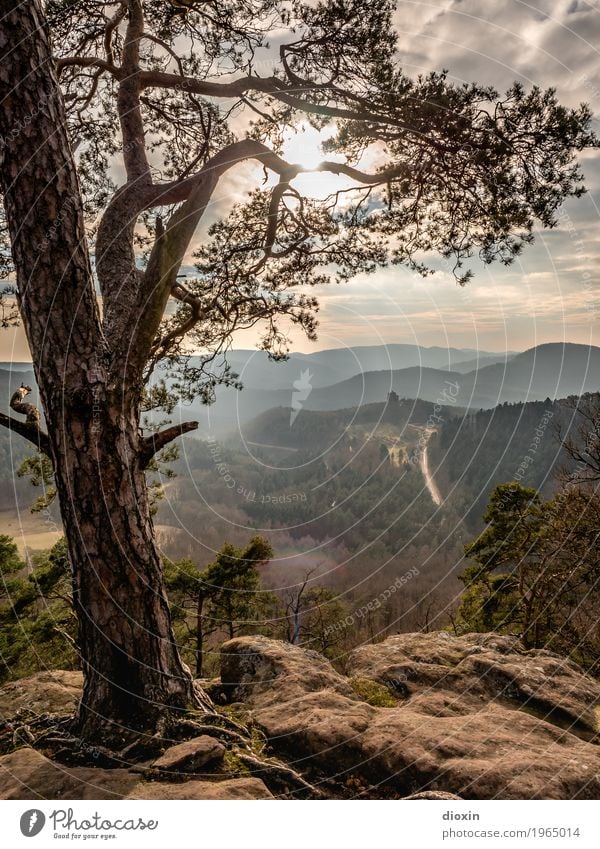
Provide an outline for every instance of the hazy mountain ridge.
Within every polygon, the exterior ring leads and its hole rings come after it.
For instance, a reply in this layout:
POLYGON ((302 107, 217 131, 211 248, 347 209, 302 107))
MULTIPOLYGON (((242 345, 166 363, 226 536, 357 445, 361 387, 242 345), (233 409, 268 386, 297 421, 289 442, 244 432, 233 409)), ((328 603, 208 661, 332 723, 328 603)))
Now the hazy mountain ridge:
POLYGON ((454 403, 459 407, 490 408, 505 402, 514 403, 566 397, 600 390, 600 348, 570 343, 548 343, 516 355, 502 355, 502 360, 464 373, 459 370, 445 370, 424 365, 359 373, 331 385, 318 386, 312 373, 303 375, 296 361, 294 378, 285 389, 245 388, 241 392, 231 389, 223 389, 218 392, 217 401, 210 409, 195 403, 192 408, 204 431, 227 428, 236 429, 272 408, 293 406, 296 381, 302 381, 304 386, 303 398, 299 402, 298 415, 305 411, 331 411, 384 402, 392 389, 402 398, 417 398, 433 405, 448 403, 446 396, 451 389, 454 403))
MULTIPOLYGON (((408 345, 372 346, 322 351, 311 354, 292 354, 287 362, 273 363, 264 352, 242 350, 229 352, 228 359, 233 370, 239 374, 245 389, 218 388, 216 402, 208 407, 199 402, 176 409, 175 418, 197 418, 200 423, 199 435, 215 432, 220 439, 226 431, 236 432, 247 423, 271 409, 294 407, 298 416, 307 411, 330 411, 354 409, 370 404, 384 403, 392 389, 402 398, 418 399, 432 405, 448 403, 448 391, 452 391, 452 404, 463 408, 489 409, 505 402, 514 403, 560 398, 600 390, 600 348, 572 343, 546 343, 516 355, 471 351, 463 349, 424 348, 408 345), (381 368, 368 370, 367 366, 381 361, 404 362, 404 367, 381 368), (295 385, 300 382, 303 390, 299 395, 295 385), (474 363, 479 365, 466 371, 474 363)), ((7 411, 11 394, 23 381, 34 386, 33 403, 37 401, 33 371, 0 366, 0 405, 7 411)))
POLYGON ((466 407, 492 407, 504 402, 522 402, 578 395, 600 389, 600 348, 573 344, 550 343, 530 349, 505 362, 492 364, 465 373, 449 370, 445 371, 427 367, 408 367, 400 370, 368 372, 331 386, 315 389, 304 403, 305 409, 340 409, 340 401, 345 400, 344 406, 358 406, 383 400, 392 389, 402 398, 416 398, 436 404, 449 384, 458 384, 457 402, 466 407))
POLYGON ((349 348, 327 349, 311 353, 291 353, 287 361, 273 362, 264 351, 248 350, 234 350, 228 353, 227 360, 233 371, 237 373, 246 388, 261 388, 268 386, 272 389, 289 389, 302 371, 308 369, 311 374, 312 387, 323 387, 338 383, 359 374, 373 371, 419 367, 461 371, 478 367, 477 362, 488 364, 505 361, 507 356, 514 356, 514 351, 507 354, 456 348, 428 347, 398 343, 389 345, 369 346, 356 346, 349 348))

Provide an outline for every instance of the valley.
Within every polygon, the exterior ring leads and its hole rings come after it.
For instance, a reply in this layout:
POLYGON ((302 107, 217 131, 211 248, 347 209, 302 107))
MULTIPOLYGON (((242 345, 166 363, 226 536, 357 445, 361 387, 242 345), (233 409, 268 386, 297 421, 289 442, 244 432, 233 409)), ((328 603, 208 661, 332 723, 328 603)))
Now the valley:
MULTIPOLYGON (((365 389, 363 403, 330 409, 311 409, 327 398, 328 407, 348 397, 347 386, 368 375, 350 377, 334 391, 316 384, 305 400, 292 408, 292 393, 283 389, 265 389, 259 405, 278 391, 282 403, 251 417, 259 392, 249 387, 235 393, 236 402, 246 406, 235 427, 226 428, 227 409, 221 425, 181 439, 179 456, 150 477, 164 491, 154 520, 161 551, 168 559, 190 558, 203 567, 226 540, 243 547, 252 533, 269 538, 276 554, 262 572, 265 586, 275 590, 294 585, 308 573, 350 603, 358 603, 365 592, 374 593, 416 566, 420 576, 394 601, 393 620, 401 630, 418 625, 428 608, 436 608, 440 622, 459 596, 464 544, 482 525, 482 516, 489 496, 496 484, 515 479, 551 495, 562 456, 555 430, 560 421, 566 433, 578 423, 559 403, 549 398, 477 408, 466 403, 465 386, 471 372, 433 370, 419 369, 422 387, 433 371, 437 381, 428 398, 405 398, 389 386, 389 374, 374 372, 379 400, 367 403, 373 392, 365 389), (542 418, 547 422, 536 450, 528 462, 532 437, 542 418)), ((60 522, 55 505, 50 512, 33 514, 28 509, 39 492, 13 471, 29 450, 19 436, 0 432, 0 471, 13 491, 0 513, 0 532, 14 536, 22 553, 48 548, 59 535, 60 522)), ((519 381, 546 391, 551 378, 559 386, 565 385, 556 368, 550 378, 558 347, 541 345, 536 354, 508 355, 501 362, 489 363, 491 355, 456 352, 446 356, 450 368, 483 363, 474 382, 491 397, 497 380, 521 357, 519 381), (535 364, 533 371, 524 369, 524 363, 535 364)), ((596 361, 597 349, 581 350, 582 346, 568 346, 563 370, 573 387, 590 385, 589 363, 596 361)), ((351 368, 347 352, 319 352, 323 380, 351 368)), ((304 355, 282 364, 248 363, 258 380, 262 369, 284 369, 291 378, 304 355)), ((0 390, 6 395, 26 371, 0 372, 0 390)), ((366 365, 385 353, 370 348, 360 353, 366 365)), ((214 405, 204 409, 209 417, 226 405, 220 396, 214 405)), ((434 351, 428 361, 442 364, 440 351, 434 351)), ((390 358, 408 356, 404 349, 390 358)))

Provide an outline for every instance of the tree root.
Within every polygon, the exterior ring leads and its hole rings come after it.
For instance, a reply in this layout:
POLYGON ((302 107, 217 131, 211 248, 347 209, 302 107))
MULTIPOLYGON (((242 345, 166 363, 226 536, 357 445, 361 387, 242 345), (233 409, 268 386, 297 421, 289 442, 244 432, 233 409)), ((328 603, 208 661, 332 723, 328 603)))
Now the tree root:
POLYGON ((221 726, 242 735, 249 735, 248 728, 226 716, 216 712, 202 717, 202 722, 206 724, 222 725, 221 726))
POLYGON ((26 744, 37 748, 39 741, 44 741, 51 735, 62 735, 62 740, 70 736, 70 730, 73 724, 73 717, 48 714, 37 714, 28 710, 21 710, 9 721, 0 722, 0 754, 6 754, 26 744))
POLYGON ((210 698, 195 680, 193 683, 193 688, 196 699, 198 703, 199 709, 205 711, 207 715, 211 715, 215 713, 215 708, 214 704, 210 698))
POLYGON ((261 778, 270 790, 279 795, 303 799, 324 799, 325 795, 320 790, 309 783, 297 772, 284 764, 270 760, 262 760, 242 752, 237 752, 237 756, 244 766, 255 776, 261 778))
POLYGON ((214 737, 222 742, 227 743, 251 750, 251 743, 249 735, 244 735, 226 728, 221 728, 206 724, 202 724, 192 721, 184 721, 183 726, 183 730, 193 732, 194 736, 198 736, 203 734, 214 737))
POLYGON ((47 714, 39 715, 24 711, 9 722, 0 723, 0 754, 6 754, 25 745, 40 750, 60 762, 75 765, 91 765, 101 768, 131 768, 156 758, 164 748, 186 739, 203 734, 215 737, 233 753, 243 767, 257 777, 261 778, 274 795, 292 798, 320 799, 326 797, 323 793, 304 779, 298 772, 277 760, 264 758, 256 752, 257 741, 260 747, 268 745, 266 736, 256 727, 250 729, 219 713, 203 713, 201 722, 191 719, 182 719, 172 724, 168 736, 159 734, 134 741, 117 752, 101 745, 90 745, 76 734, 76 717, 47 714))

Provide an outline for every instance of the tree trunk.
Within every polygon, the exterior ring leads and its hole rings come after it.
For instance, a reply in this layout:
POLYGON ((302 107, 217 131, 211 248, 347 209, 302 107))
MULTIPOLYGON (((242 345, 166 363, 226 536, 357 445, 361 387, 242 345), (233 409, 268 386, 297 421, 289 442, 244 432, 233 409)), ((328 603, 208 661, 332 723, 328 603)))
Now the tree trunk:
POLYGON ((292 639, 291 641, 293 645, 299 645, 300 641, 300 618, 299 599, 298 601, 298 606, 295 607, 293 613, 293 628, 292 639))
POLYGON ((196 636, 196 676, 201 677, 203 673, 203 656, 204 634, 203 608, 204 602, 204 595, 200 594, 198 598, 197 607, 196 636))
POLYGON ((101 328, 87 248, 77 176, 67 136, 65 115, 39 0, 17 4, 0 0, 0 177, 17 276, 19 306, 30 348, 48 429, 50 450, 71 562, 84 674, 84 692, 80 708, 81 732, 89 739, 124 741, 127 729, 151 733, 162 726, 166 713, 198 704, 189 670, 181 662, 173 638, 158 554, 155 546, 140 452, 138 417, 140 386, 128 387, 125 367, 114 360, 101 328))
POLYGON ((523 618, 521 641, 525 649, 529 650, 534 647, 535 639, 532 644, 531 635, 533 628, 533 613, 535 598, 533 589, 531 588, 528 595, 524 595, 523 618))
POLYGON ((69 416, 70 430, 76 438, 66 438, 55 446, 57 488, 73 569, 74 601, 79 621, 79 639, 86 677, 80 709, 81 729, 86 738, 109 735, 116 740, 128 729, 153 733, 170 714, 197 705, 191 674, 181 661, 173 637, 159 557, 155 546, 144 472, 138 462, 138 430, 135 415, 125 424, 120 411, 108 403, 107 409, 86 415, 83 422, 74 412, 69 416))

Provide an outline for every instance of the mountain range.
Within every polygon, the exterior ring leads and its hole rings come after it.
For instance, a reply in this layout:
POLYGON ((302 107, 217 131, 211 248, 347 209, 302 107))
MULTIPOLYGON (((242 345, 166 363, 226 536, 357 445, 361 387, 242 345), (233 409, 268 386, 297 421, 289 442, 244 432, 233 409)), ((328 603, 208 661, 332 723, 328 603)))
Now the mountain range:
POLYGON ((264 351, 250 350, 232 350, 227 355, 227 360, 233 371, 237 373, 245 386, 251 388, 289 389, 301 371, 310 370, 312 387, 323 387, 344 381, 358 374, 381 370, 393 370, 415 367, 466 372, 482 366, 503 362, 516 352, 500 353, 454 348, 428 347, 406 344, 391 344, 376 346, 359 346, 318 351, 313 353, 291 353, 287 361, 275 362, 264 351))
MULTIPOLYGON (((518 354, 481 353, 461 359, 456 351, 448 352, 442 364, 440 349, 420 349, 416 352, 407 350, 404 368, 392 367, 358 371, 340 381, 323 385, 324 376, 336 370, 339 374, 349 367, 346 351, 319 352, 319 361, 315 355, 293 356, 284 366, 287 385, 282 388, 283 377, 271 377, 253 382, 249 379, 254 373, 239 372, 245 388, 241 391, 220 388, 216 403, 208 408, 196 403, 182 413, 199 419, 203 430, 236 429, 270 409, 278 407, 293 408, 300 416, 302 410, 335 410, 356 408, 362 405, 383 402, 392 390, 401 398, 418 399, 434 404, 452 404, 465 408, 491 408, 499 404, 554 399, 600 390, 600 348, 572 343, 547 343, 518 354), (419 355, 424 350, 431 352, 422 358, 419 365, 411 364, 411 358, 419 355), (324 365, 321 372, 317 367, 318 361, 324 365)), ((348 349, 362 352, 362 365, 374 361, 378 349, 348 349)), ((389 349, 379 348, 379 363, 389 349)), ((392 360, 397 363, 403 352, 395 351, 392 360)), ((270 363, 270 368, 277 369, 281 364, 270 363)))
MULTIPOLYGON (((433 404, 452 404, 462 408, 487 409, 499 404, 560 398, 600 390, 600 348, 572 343, 546 343, 520 353, 499 353, 461 349, 397 344, 324 350, 311 354, 293 353, 286 362, 274 362, 262 351, 236 350, 228 353, 228 362, 243 384, 243 391, 218 386, 216 403, 208 407, 198 402, 176 410, 175 417, 200 420, 199 434, 233 431, 272 408, 293 408, 297 417, 304 410, 326 411, 355 409, 363 405, 383 402, 392 390, 401 398, 418 399, 433 404)), ((10 396, 22 381, 35 386, 33 373, 27 363, 0 366, 0 409, 7 410, 10 396)))

